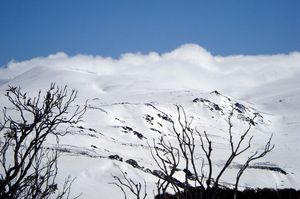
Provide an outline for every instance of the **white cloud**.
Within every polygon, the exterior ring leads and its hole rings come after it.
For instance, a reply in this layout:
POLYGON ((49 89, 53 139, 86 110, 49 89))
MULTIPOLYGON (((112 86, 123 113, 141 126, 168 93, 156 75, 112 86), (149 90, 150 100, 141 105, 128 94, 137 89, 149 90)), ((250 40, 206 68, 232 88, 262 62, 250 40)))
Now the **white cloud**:
MULTIPOLYGON (((186 44, 170 52, 160 54, 152 51, 148 54, 134 53, 128 53, 124 54, 118 59, 107 57, 83 55, 69 56, 65 53, 61 52, 45 57, 39 57, 24 61, 19 62, 13 61, 9 62, 6 67, 0 69, 0 82, 6 82, 10 83, 20 75, 31 70, 30 74, 38 76, 38 74, 31 72, 38 69, 68 71, 79 72, 87 74, 93 74, 92 80, 81 80, 92 84, 100 90, 105 90, 105 88, 120 88, 129 90, 142 89, 198 89, 209 90, 216 89, 225 91, 231 93, 238 91, 254 88, 258 86, 282 79, 293 78, 300 74, 300 53, 296 52, 288 54, 248 56, 244 55, 222 56, 214 56, 209 52, 200 46, 193 44, 186 44)), ((60 81, 62 76, 56 79, 55 74, 50 81, 60 81)), ((70 73, 64 73, 67 77, 70 73)), ((18 83, 22 83, 23 80, 19 80, 18 83)), ((78 78, 72 81, 79 81, 78 78)))

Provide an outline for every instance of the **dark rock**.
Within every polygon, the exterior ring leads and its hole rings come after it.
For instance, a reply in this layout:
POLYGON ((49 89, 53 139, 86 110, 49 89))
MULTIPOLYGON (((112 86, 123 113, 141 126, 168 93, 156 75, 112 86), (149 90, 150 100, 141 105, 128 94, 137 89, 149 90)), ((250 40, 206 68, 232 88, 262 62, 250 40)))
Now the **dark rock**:
POLYGON ((155 118, 147 114, 145 116, 145 120, 152 125, 154 124, 152 122, 154 119, 155 118))
POLYGON ((213 105, 214 109, 218 111, 222 111, 222 110, 219 106, 219 105, 214 103, 213 105))
POLYGON ((130 131, 134 130, 132 128, 127 126, 126 126, 121 127, 125 130, 130 131))
POLYGON ((136 131, 133 131, 133 134, 137 136, 139 139, 143 139, 144 137, 142 134, 136 131))
POLYGON ((217 90, 216 90, 214 91, 212 91, 211 94, 221 95, 220 94, 217 90))
POLYGON ((173 121, 171 118, 170 119, 168 115, 163 115, 159 113, 158 116, 159 117, 166 121, 170 122, 174 122, 173 121))
POLYGON ((140 168, 140 167, 136 161, 132 159, 127 159, 129 160, 124 161, 129 164, 135 168, 140 168))
POLYGON ((243 113, 247 110, 246 109, 244 105, 239 103, 235 103, 234 106, 235 104, 235 108, 239 113, 243 113))
POLYGON ((117 155, 111 155, 107 157, 110 159, 115 159, 113 160, 123 161, 123 158, 117 155))
POLYGON ((162 132, 156 129, 152 128, 149 129, 156 132, 159 132, 157 133, 162 134, 162 132))
POLYGON ((266 166, 255 165, 253 166, 249 166, 249 168, 258 169, 263 169, 272 171, 281 173, 282 174, 287 175, 287 172, 282 169, 283 168, 278 167, 266 166))
POLYGON ((211 102, 209 100, 201 98, 196 98, 192 101, 195 103, 200 102, 204 103, 205 102, 211 102))
POLYGON ((90 128, 88 130, 93 132, 97 132, 95 131, 97 130, 90 128))
POLYGON ((199 100, 199 98, 196 98, 192 101, 195 103, 197 103, 199 100))

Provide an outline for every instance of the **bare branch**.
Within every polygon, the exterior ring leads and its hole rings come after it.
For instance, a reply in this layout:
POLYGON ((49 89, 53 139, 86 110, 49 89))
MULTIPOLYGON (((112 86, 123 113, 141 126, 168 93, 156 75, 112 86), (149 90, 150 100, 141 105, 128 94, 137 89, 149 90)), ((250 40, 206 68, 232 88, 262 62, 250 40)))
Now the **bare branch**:
POLYGON ((238 186, 240 179, 244 172, 248 167, 251 162, 255 160, 259 159, 263 157, 273 150, 275 146, 276 145, 271 145, 272 135, 271 136, 267 142, 265 146, 263 151, 259 152, 257 151, 250 156, 248 158, 244 164, 239 170, 237 174, 235 186, 234 190, 235 190, 234 198, 236 199, 237 196, 238 186))
MULTIPOLYGON (((57 128, 61 126, 73 124, 81 121, 82 117, 86 110, 86 105, 82 109, 78 106, 72 107, 77 97, 77 91, 73 90, 68 94, 67 86, 63 87, 57 87, 52 83, 45 96, 41 96, 41 91, 39 91, 37 97, 28 97, 27 93, 23 93, 19 87, 10 86, 6 91, 6 97, 11 104, 10 108, 3 107, 3 118, 0 124, 1 137, 3 138, 3 144, 0 145, 0 167, 5 173, 1 175, 0 182, 0 197, 9 198, 16 198, 20 197, 27 198, 48 198, 58 190, 57 185, 55 181, 58 169, 57 164, 57 160, 58 156, 56 151, 42 149, 46 139, 51 135, 56 136, 58 142, 58 136, 66 135, 66 132, 62 134, 57 133, 57 128), (7 160, 7 156, 13 156, 12 160, 7 160), (72 108, 73 112, 69 112, 72 108)), ((67 178, 60 195, 56 198, 69 198, 71 186, 74 180, 67 178)))
POLYGON ((141 192, 142 191, 142 187, 141 183, 136 183, 131 179, 127 177, 126 173, 124 173, 120 168, 120 171, 124 180, 122 180, 117 176, 113 175, 115 182, 109 183, 110 184, 117 186, 122 192, 124 194, 124 198, 127 199, 127 195, 124 188, 126 188, 134 195, 136 199, 145 199, 147 196, 146 183, 144 180, 144 192, 143 196, 141 192))

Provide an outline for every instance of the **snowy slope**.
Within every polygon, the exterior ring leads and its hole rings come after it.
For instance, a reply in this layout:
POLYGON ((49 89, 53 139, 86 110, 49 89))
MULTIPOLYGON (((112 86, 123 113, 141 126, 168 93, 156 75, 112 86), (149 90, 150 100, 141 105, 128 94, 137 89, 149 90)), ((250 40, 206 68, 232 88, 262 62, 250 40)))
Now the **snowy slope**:
POLYGON ((271 84, 266 84, 254 90, 256 91, 251 91, 252 95, 247 94, 242 98, 245 100, 250 101, 255 104, 259 105, 260 109, 274 115, 274 123, 273 127, 274 131, 274 142, 276 146, 273 153, 268 156, 268 159, 276 159, 278 164, 290 171, 289 173, 292 177, 291 186, 299 187, 299 181, 294 181, 294 179, 299 179, 300 177, 299 171, 300 165, 299 161, 296 161, 299 159, 300 145, 299 147, 300 140, 299 136, 300 122, 300 82, 298 73, 292 78, 286 78, 275 82, 271 84))
MULTIPOLYGON (((75 193, 83 192, 82 198, 121 198, 122 194, 118 189, 110 184, 113 180, 112 175, 119 175, 119 167, 129 173, 130 177, 139 181, 146 180, 149 194, 156 188, 154 182, 158 179, 147 171, 158 169, 150 155, 148 143, 164 134, 168 137, 171 142, 176 142, 169 131, 170 127, 169 117, 175 119, 177 115, 175 104, 179 104, 184 107, 189 118, 194 117, 193 125, 200 131, 206 130, 211 137, 214 149, 213 158, 216 171, 219 170, 229 151, 227 118, 232 106, 238 109, 234 113, 234 132, 237 136, 243 132, 247 126, 246 118, 252 118, 256 112, 260 114, 251 132, 254 137, 254 148, 258 151, 273 133, 274 151, 264 158, 256 162, 256 166, 279 168, 288 173, 261 169, 249 169, 242 178, 241 187, 287 187, 300 188, 300 165, 296 160, 300 160, 298 131, 300 124, 300 82, 298 78, 300 71, 300 53, 292 53, 288 55, 246 56, 232 56, 226 57, 214 56, 201 47, 194 45, 185 45, 171 52, 160 55, 156 53, 151 53, 147 55, 135 54, 125 54, 119 59, 85 56, 81 55, 70 57, 62 53, 43 58, 36 58, 22 62, 10 62, 6 68, 0 69, 0 77, 1 107, 8 105, 3 95, 8 85, 15 85, 19 86, 30 95, 35 95, 39 89, 46 90, 52 81, 59 85, 67 85, 80 91, 76 103, 81 105, 88 99, 88 110, 84 118, 84 122, 71 128, 71 134, 61 139, 59 149, 64 153, 59 161, 60 181, 65 176, 70 175, 78 177, 73 187, 75 193), (108 158, 112 155, 118 155, 123 161, 108 158), (134 160, 139 166, 135 168, 130 164, 130 159, 134 160), (220 92, 211 92, 215 90, 220 92)), ((238 166, 242 163, 247 154, 234 162, 222 180, 223 183, 233 183, 238 166)), ((180 177, 184 174, 180 171, 176 174, 180 177)), ((49 141, 50 147, 57 147, 49 141)), ((198 156, 202 155, 199 149, 198 156)))

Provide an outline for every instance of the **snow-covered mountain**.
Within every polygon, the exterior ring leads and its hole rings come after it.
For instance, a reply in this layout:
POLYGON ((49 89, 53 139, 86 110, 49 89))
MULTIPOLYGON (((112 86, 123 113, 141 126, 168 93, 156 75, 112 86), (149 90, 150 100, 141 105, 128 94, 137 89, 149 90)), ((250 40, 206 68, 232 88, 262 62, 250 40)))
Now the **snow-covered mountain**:
MULTIPOLYGON (((138 54, 126 54, 117 59, 80 55, 70 57, 62 53, 20 62, 14 61, 0 69, 0 94, 1 107, 9 105, 3 94, 8 85, 19 86, 31 96, 35 96, 39 89, 46 90, 52 81, 59 85, 66 85, 79 91, 77 104, 83 105, 88 98, 88 109, 84 117, 84 122, 70 128, 71 134, 61 139, 60 146, 53 145, 50 140, 48 144, 52 147, 59 147, 63 154, 59 161, 60 180, 69 175, 77 177, 72 189, 75 194, 83 192, 82 198, 122 198, 122 193, 118 188, 110 184, 113 180, 112 175, 120 174, 119 167, 135 180, 140 181, 146 180, 149 195, 153 194, 157 178, 149 172, 158 169, 151 155, 148 144, 163 135, 173 143, 174 139, 170 130, 170 119, 176 120, 177 115, 175 104, 183 105, 188 117, 193 119, 193 125, 200 131, 206 131, 213 142, 213 156, 214 168, 217 172, 225 160, 230 150, 228 132, 228 115, 234 106, 233 126, 234 133, 237 137, 245 131, 250 118, 258 114, 250 134, 254 136, 253 150, 260 150, 272 134, 275 148, 270 154, 254 163, 251 168, 247 170, 240 183, 242 187, 285 187, 300 188, 299 138, 300 118, 300 53, 296 52, 285 55, 244 56, 240 55, 223 57, 212 55, 200 46, 189 44, 180 47, 171 52, 163 54, 151 53, 146 55, 138 54)), ((247 157, 248 153, 236 160, 222 178, 222 183, 229 184, 234 183, 235 175, 239 166, 247 157)), ((179 171, 176 175, 180 178, 183 171, 179 171)), ((199 149, 198 156, 202 155, 199 149)))

